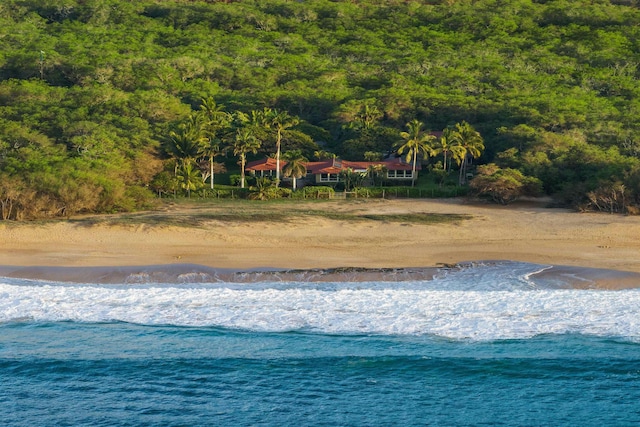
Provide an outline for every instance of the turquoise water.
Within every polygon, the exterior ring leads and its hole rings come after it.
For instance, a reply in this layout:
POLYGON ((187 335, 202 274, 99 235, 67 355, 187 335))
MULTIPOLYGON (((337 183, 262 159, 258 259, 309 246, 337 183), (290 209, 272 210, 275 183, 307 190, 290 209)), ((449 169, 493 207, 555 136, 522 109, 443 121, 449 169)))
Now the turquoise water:
POLYGON ((360 426, 488 425, 531 426, 563 425, 600 426, 631 426, 640 424, 640 291, 576 290, 536 283, 530 276, 541 266, 509 263, 475 267, 422 281, 311 284, 299 282, 141 284, 103 285, 0 279, 0 424, 10 426, 240 426, 337 425, 360 426))

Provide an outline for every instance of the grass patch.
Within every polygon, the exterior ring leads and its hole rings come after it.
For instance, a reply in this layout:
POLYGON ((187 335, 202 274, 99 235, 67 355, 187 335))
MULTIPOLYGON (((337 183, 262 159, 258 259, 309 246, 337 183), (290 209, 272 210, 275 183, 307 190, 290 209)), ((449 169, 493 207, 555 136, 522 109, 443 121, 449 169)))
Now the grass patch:
POLYGON ((426 213, 412 213, 410 214, 373 214, 359 215, 363 218, 375 221, 418 224, 430 225, 437 224, 447 224, 445 223, 456 224, 462 222, 460 221, 471 219, 472 215, 452 214, 426 213))
POLYGON ((314 216, 337 221, 373 221, 393 223, 401 223, 422 224, 426 225, 448 223, 458 223, 464 220, 471 219, 472 215, 450 214, 428 213, 387 214, 368 214, 344 213, 332 211, 317 210, 303 212, 305 216, 314 216))
POLYGON ((93 217, 73 220, 73 222, 79 225, 91 226, 96 225, 139 225, 162 226, 203 227, 213 221, 217 221, 229 223, 268 222, 285 222, 291 220, 291 216, 280 213, 262 212, 200 212, 186 213, 182 212, 180 213, 156 213, 134 214, 126 214, 108 217, 93 217))
POLYGON ((310 209, 292 204, 274 204, 270 206, 263 203, 243 203, 226 203, 222 205, 202 205, 187 207, 183 205, 159 212, 158 211, 111 215, 103 215, 75 218, 69 221, 80 226, 111 225, 132 226, 147 225, 152 226, 205 227, 212 222, 220 222, 230 224, 255 223, 290 223, 307 217, 320 218, 335 221, 356 222, 369 221, 423 225, 446 224, 455 224, 471 218, 471 215, 425 213, 387 214, 364 214, 356 212, 341 212, 331 209, 310 209))

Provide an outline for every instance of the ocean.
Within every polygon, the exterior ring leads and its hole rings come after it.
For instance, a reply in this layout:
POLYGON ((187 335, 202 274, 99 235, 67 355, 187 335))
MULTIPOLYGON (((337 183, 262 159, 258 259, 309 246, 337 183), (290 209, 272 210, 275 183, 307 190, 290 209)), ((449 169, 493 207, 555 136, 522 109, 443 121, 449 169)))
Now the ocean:
POLYGON ((50 269, 53 279, 0 277, 0 426, 539 426, 632 426, 640 424, 640 289, 604 290, 585 277, 554 273, 551 266, 514 262, 485 262, 451 268, 415 270, 256 272, 214 274, 205 268, 162 275, 162 268, 131 270, 110 279, 59 281, 60 273, 50 269))

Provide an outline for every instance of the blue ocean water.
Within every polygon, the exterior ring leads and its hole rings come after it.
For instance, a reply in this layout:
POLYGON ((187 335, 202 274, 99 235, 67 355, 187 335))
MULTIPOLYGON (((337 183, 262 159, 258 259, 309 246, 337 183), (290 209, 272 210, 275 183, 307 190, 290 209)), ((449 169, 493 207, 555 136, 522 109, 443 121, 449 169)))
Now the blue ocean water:
POLYGON ((316 283, 281 281, 242 283, 221 282, 121 284, 67 283, 0 278, 0 424, 10 426, 391 426, 480 426, 484 425, 531 426, 565 425, 596 426, 631 426, 640 424, 640 291, 579 290, 535 281, 531 276, 546 267, 521 263, 496 263, 443 273, 430 280, 316 283))

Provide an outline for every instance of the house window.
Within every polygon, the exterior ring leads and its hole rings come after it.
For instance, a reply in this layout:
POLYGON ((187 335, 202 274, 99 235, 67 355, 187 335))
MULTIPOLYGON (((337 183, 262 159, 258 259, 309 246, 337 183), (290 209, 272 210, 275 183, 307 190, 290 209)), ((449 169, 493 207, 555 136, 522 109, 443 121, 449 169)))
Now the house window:
POLYGON ((339 181, 339 177, 338 174, 327 174, 325 173, 320 175, 320 182, 337 182, 339 181))
POLYGON ((409 179, 413 178, 413 171, 409 170, 389 170, 388 173, 388 178, 393 179, 409 179))

